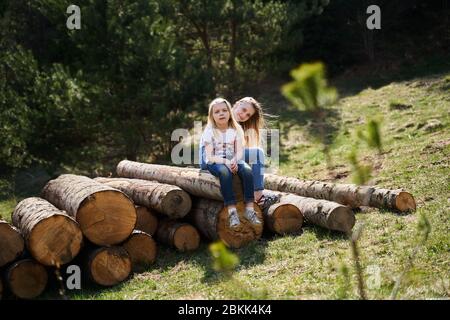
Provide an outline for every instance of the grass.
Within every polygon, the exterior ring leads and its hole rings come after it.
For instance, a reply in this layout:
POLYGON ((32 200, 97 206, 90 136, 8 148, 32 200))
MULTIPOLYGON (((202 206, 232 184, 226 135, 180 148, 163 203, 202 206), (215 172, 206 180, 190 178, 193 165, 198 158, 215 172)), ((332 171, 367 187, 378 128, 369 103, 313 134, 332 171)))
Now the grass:
MULTIPOLYGON (((427 241, 419 250, 412 267, 403 280, 398 299, 450 298, 450 239, 449 235, 450 189, 450 96, 448 86, 450 74, 442 73, 382 84, 375 88, 367 87, 352 93, 340 92, 344 96, 328 115, 328 133, 334 141, 330 149, 332 168, 328 170, 320 145, 314 142, 314 132, 308 124, 311 120, 306 113, 290 108, 276 91, 267 91, 258 98, 267 105, 273 106, 272 113, 279 115, 272 127, 280 127, 281 149, 278 173, 303 178, 350 183, 351 169, 347 157, 357 140, 356 130, 363 127, 369 118, 381 118, 384 154, 377 154, 363 145, 358 146, 360 159, 375 166, 371 183, 388 188, 405 188, 415 196, 418 208, 413 214, 402 214, 376 209, 367 209, 356 213, 357 224, 363 224, 363 230, 358 243, 362 267, 366 277, 366 293, 369 299, 388 299, 398 276, 402 273, 414 248, 419 240, 417 233, 418 217, 423 213, 431 223, 431 232, 427 241), (390 105, 394 100, 413 107, 391 110, 390 105), (442 124, 425 130, 427 122, 435 118, 442 124)), ((163 246, 160 250, 157 262, 144 273, 133 275, 128 281, 112 288, 85 287, 81 290, 68 293, 72 299, 341 299, 357 299, 357 279, 354 270, 349 241, 344 235, 306 224, 300 234, 260 239, 247 247, 233 251, 239 256, 241 263, 231 279, 226 278, 212 270, 211 259, 205 243, 195 253, 181 254, 163 246)), ((8 220, 16 200, 11 199, 0 202, 0 215, 8 220)), ((44 298, 54 297, 55 293, 49 292, 44 298)))

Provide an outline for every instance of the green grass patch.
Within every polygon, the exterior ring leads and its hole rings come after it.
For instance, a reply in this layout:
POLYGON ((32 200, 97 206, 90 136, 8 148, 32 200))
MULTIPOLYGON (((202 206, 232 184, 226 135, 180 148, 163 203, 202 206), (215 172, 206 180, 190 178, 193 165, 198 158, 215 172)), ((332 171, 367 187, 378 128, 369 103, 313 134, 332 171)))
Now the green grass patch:
MULTIPOLYGON (((327 168, 321 146, 315 143, 309 131, 307 114, 289 108, 284 99, 273 94, 260 96, 260 100, 269 106, 278 106, 270 111, 280 117, 275 122, 281 129, 280 135, 282 146, 278 173, 291 176, 317 180, 336 181, 346 183, 351 181, 351 167, 348 161, 348 155, 355 144, 362 162, 373 164, 374 169, 370 183, 389 188, 404 188, 414 195, 419 209, 414 213, 400 214, 384 210, 373 209, 356 213, 357 224, 364 224, 359 244, 362 266, 365 274, 367 295, 371 299, 388 299, 398 277, 403 271, 419 239, 417 225, 421 214, 426 215, 431 225, 431 232, 426 243, 420 246, 411 270, 407 272, 398 295, 399 299, 449 298, 450 252, 449 220, 450 204, 450 92, 441 88, 449 82, 449 74, 437 74, 393 82, 387 82, 374 88, 369 86, 354 94, 345 96, 330 110, 328 131, 334 137, 330 149, 332 168, 327 168), (383 153, 379 154, 358 142, 355 131, 366 126, 368 119, 381 116, 383 153), (442 124, 430 131, 423 129, 434 118, 442 124), (411 105, 407 108, 391 108, 393 102, 411 105)), ((133 275, 130 280, 112 288, 85 287, 82 291, 68 293, 72 299, 307 299, 357 299, 357 282, 348 240, 344 235, 306 224, 301 234, 262 239, 245 248, 232 251, 239 256, 240 264, 231 279, 223 277, 212 269, 212 260, 205 243, 193 254, 180 254, 168 248, 161 247, 156 264, 143 273, 133 275)), ((0 202, 0 215, 7 220, 16 203, 15 198, 0 202)))

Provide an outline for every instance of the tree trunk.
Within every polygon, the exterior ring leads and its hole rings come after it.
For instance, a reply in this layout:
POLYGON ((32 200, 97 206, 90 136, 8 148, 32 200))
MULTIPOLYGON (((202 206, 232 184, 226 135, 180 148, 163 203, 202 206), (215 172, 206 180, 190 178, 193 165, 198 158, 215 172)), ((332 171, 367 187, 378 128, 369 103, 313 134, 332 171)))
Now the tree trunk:
POLYGON ((279 202, 272 205, 263 211, 264 217, 264 221, 266 228, 272 232, 282 235, 285 234, 295 233, 301 230, 303 223, 303 216, 301 212, 298 207, 290 203, 285 203, 279 202))
POLYGON ((4 220, 0 220, 0 267, 4 266, 21 256, 24 250, 24 240, 19 230, 14 227, 4 220))
POLYGON ((146 270, 147 267, 155 262, 157 251, 157 246, 154 240, 151 235, 142 231, 138 230, 134 230, 131 236, 124 242, 122 246, 126 249, 130 257, 132 266, 132 270, 135 272, 140 272, 146 270))
POLYGON ((158 229, 156 235, 158 241, 162 243, 175 248, 179 251, 183 252, 196 250, 198 248, 200 241, 200 237, 198 232, 196 228, 189 224, 181 222, 174 220, 165 219, 160 221, 158 229))
POLYGON ((134 201, 135 204, 148 207, 168 216, 170 218, 176 219, 184 217, 190 210, 192 205, 190 195, 180 188, 174 185, 163 184, 158 182, 135 179, 119 178, 102 178, 100 177, 93 180, 119 190, 123 192, 134 201))
POLYGON ((325 200, 320 200, 312 198, 303 197, 293 194, 275 192, 266 189, 263 194, 270 195, 276 195, 280 197, 280 203, 288 203, 297 207, 300 211, 306 220, 306 221, 325 228, 338 231, 345 232, 351 231, 355 223, 355 215, 349 207, 333 202, 325 200))
MULTIPOLYGON (((216 200, 223 200, 221 192, 219 179, 212 175, 208 172, 204 172, 193 168, 186 168, 142 163, 123 160, 117 165, 117 174, 122 177, 157 181, 159 182, 177 186, 194 196, 216 200)), ((233 179, 233 190, 235 193, 237 201, 242 200, 242 188, 240 180, 236 174, 233 179)))
POLYGON ((48 276, 46 268, 41 264, 32 259, 25 259, 14 262, 6 271, 5 281, 13 294, 19 298, 26 299, 32 299, 37 297, 42 294, 46 287, 47 286, 48 276))
POLYGON ((64 210, 78 222, 83 233, 90 241, 98 245, 112 245, 122 242, 129 237, 135 226, 136 220, 136 210, 131 200, 123 193, 106 185, 100 183, 86 177, 68 174, 65 174, 53 180, 49 181, 42 191, 42 197, 47 200, 58 208, 64 210))
POLYGON ((104 286, 113 286, 125 280, 130 274, 132 265, 130 256, 125 248, 117 246, 112 246, 110 247, 103 247, 94 249, 88 253, 87 270, 90 279, 97 284, 104 286))
POLYGON ((34 259, 43 264, 49 266, 60 266, 69 262, 77 255, 81 247, 83 238, 82 233, 77 222, 63 211, 61 211, 45 200, 37 197, 32 197, 21 201, 16 207, 12 216, 13 224, 20 229, 21 233, 25 240, 27 247, 34 259))
POLYGON ((158 219, 156 215, 156 214, 146 207, 140 206, 136 206, 137 218, 136 226, 135 228, 136 230, 140 230, 151 235, 152 236, 154 235, 157 229, 158 223, 158 219))
MULTIPOLYGON (((237 209, 240 221, 241 222, 239 226, 232 228, 229 227, 228 218, 228 210, 221 201, 217 201, 201 198, 200 198, 193 201, 193 208, 189 214, 188 217, 203 235, 208 239, 212 241, 220 239, 229 247, 238 248, 242 247, 255 240, 260 239, 263 229, 263 225, 261 224, 256 226, 247 221, 244 217, 245 204, 242 202, 238 202, 237 209)), ((255 210, 259 219, 262 221, 263 217, 262 213, 259 207, 255 205, 255 210)))
POLYGON ((372 186, 359 186, 351 184, 346 184, 328 183, 317 181, 312 181, 302 180, 295 178, 279 176, 271 174, 265 174, 265 188, 267 189, 297 194, 301 196, 332 201, 355 208, 362 206, 366 206, 380 208, 393 209, 401 211, 407 211, 416 209, 415 201, 412 195, 400 189, 396 190, 385 189, 372 186))
MULTIPOLYGON (((362 206, 391 209, 402 211, 416 210, 415 200, 411 194, 401 189, 394 190, 381 188, 374 186, 359 186, 351 184, 341 184, 302 180, 296 178, 280 176, 271 174, 265 174, 264 178, 265 182, 265 188, 271 190, 296 194, 301 196, 332 201, 355 208, 362 206)), ((117 174, 130 177, 140 176, 144 179, 158 180, 163 183, 175 184, 190 193, 197 196, 217 200, 222 200, 219 180, 210 174, 195 168, 185 168, 141 163, 124 160, 119 163, 117 167, 117 174)))

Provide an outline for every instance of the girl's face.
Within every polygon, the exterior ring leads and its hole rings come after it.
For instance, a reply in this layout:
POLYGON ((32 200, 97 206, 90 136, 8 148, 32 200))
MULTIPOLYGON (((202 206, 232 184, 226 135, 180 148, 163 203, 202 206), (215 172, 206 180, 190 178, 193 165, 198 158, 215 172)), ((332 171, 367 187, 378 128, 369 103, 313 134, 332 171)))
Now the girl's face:
POLYGON ((213 118, 217 126, 221 126, 228 125, 228 124, 230 117, 230 113, 227 106, 224 102, 216 104, 212 107, 212 110, 213 118))
POLYGON ((239 101, 233 108, 233 113, 235 117, 238 122, 245 122, 254 115, 255 111, 255 110, 251 103, 250 103, 246 101, 239 101))

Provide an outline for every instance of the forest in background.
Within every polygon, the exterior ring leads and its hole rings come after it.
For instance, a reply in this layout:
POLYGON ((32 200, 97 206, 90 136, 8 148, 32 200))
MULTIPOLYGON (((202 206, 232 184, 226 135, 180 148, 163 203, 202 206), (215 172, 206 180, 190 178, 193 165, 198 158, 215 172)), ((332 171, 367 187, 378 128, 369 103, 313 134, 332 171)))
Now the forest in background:
POLYGON ((327 67, 330 77, 355 76, 361 78, 415 66, 425 59, 445 59, 449 51, 450 33, 448 1, 443 0, 385 1, 345 0, 262 1, 230 0, 208 1, 154 1, 144 0, 126 1, 80 0, 76 3, 81 9, 81 30, 68 30, 66 26, 68 0, 7 0, 0 3, 0 197, 8 197, 17 191, 20 175, 30 169, 55 175, 66 170, 92 175, 108 173, 120 159, 163 162, 169 160, 171 147, 170 136, 174 128, 191 128, 194 120, 205 119, 207 102, 219 94, 231 100, 246 95, 252 95, 259 83, 272 78, 288 79, 289 71, 303 62, 321 60, 327 67), (382 11, 382 30, 369 31, 365 26, 368 4, 378 4, 382 11))

